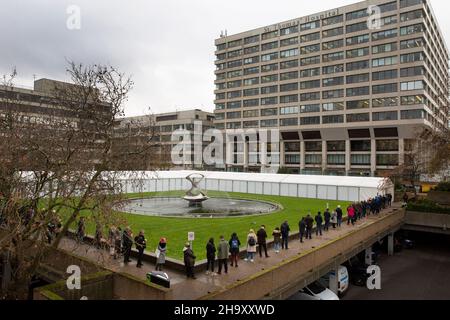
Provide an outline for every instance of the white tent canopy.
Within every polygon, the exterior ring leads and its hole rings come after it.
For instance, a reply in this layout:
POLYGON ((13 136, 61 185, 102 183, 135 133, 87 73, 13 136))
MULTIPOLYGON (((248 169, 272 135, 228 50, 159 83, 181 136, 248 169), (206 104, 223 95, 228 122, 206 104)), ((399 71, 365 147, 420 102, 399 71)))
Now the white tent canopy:
POLYGON ((192 185, 184 178, 193 173, 201 174, 205 177, 199 186, 205 190, 283 196, 348 201, 362 201, 374 197, 378 194, 393 194, 393 183, 387 178, 363 177, 329 176, 305 175, 295 175, 252 173, 218 172, 212 171, 151 171, 138 174, 129 172, 123 172, 118 179, 122 181, 126 193, 139 192, 158 192, 178 190, 188 190, 192 185), (136 182, 136 176, 141 177, 136 182))

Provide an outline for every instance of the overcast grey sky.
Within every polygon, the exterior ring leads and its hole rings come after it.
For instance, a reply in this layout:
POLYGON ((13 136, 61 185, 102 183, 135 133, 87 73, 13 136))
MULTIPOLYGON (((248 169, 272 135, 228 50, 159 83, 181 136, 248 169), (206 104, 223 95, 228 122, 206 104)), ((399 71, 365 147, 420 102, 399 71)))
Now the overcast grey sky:
MULTIPOLYGON (((230 0, 224 1, 206 0, 39 0, 2 0, 0 11, 0 75, 7 73, 16 65, 19 75, 15 84, 32 87, 34 77, 67 80, 65 72, 66 59, 87 64, 100 63, 113 65, 133 78, 135 85, 125 109, 127 116, 144 114, 150 106, 153 112, 164 112, 194 108, 212 111, 214 95, 214 39, 219 37, 221 30, 228 29, 228 35, 358 2, 354 0, 322 0, 318 1, 304 0, 230 0), (66 25, 69 16, 66 11, 69 5, 77 5, 81 10, 81 29, 69 30, 66 25)), ((449 43, 450 31, 450 20, 447 16, 450 9, 450 0, 430 0, 445 38, 449 43)))

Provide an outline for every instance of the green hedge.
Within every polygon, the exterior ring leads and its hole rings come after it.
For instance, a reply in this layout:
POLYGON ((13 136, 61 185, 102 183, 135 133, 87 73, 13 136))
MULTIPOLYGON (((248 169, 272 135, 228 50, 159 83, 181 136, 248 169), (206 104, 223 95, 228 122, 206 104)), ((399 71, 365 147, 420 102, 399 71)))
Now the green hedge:
POLYGON ((441 206, 429 200, 423 199, 425 200, 420 200, 413 202, 409 202, 407 208, 409 211, 428 212, 435 213, 450 214, 450 208, 441 206))
POLYGON ((440 183, 432 190, 437 191, 446 192, 450 192, 450 182, 442 182, 440 183))

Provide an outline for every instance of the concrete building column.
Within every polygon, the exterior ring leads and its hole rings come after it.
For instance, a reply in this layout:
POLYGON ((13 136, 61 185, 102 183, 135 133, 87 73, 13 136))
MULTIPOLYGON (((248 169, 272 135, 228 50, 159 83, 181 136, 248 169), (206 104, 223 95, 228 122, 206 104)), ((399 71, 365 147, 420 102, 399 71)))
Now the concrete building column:
POLYGON ((327 168, 327 143, 326 141, 322 141, 322 172, 324 172, 327 168))
POLYGON ((305 170, 305 142, 302 140, 300 143, 300 164, 301 170, 305 170))
POLYGON ((371 265, 373 264, 372 257, 372 247, 368 247, 370 248, 366 248, 365 253, 365 263, 370 266, 371 265))
POLYGON ((285 144, 284 140, 280 140, 279 145, 280 150, 279 151, 280 163, 280 167, 284 167, 285 165, 285 144))
POLYGON ((405 142, 403 138, 400 138, 399 141, 399 165, 403 165, 405 162, 405 142))
POLYGON ((392 233, 388 235, 388 254, 389 256, 393 256, 394 254, 394 234, 392 233))
POLYGON ((225 162, 226 166, 230 166, 233 165, 234 155, 234 141, 231 136, 230 138, 227 134, 226 141, 226 160, 225 162))
POLYGON ((345 143, 345 169, 347 176, 351 168, 351 145, 350 140, 346 140, 345 143))
POLYGON ((244 138, 243 145, 243 162, 244 172, 246 172, 248 171, 249 161, 249 144, 244 138))
POLYGON ((375 176, 376 168, 376 141, 375 139, 371 139, 371 172, 371 176, 375 176))

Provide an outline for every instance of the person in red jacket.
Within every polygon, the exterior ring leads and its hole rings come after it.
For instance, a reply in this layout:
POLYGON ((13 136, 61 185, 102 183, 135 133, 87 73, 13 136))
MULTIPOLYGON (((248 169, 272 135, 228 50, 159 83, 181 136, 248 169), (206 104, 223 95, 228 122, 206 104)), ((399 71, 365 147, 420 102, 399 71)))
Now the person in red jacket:
POLYGON ((355 223, 355 210, 353 206, 351 205, 350 204, 347 208, 347 214, 348 216, 347 225, 351 224, 349 223, 351 222, 353 226, 355 223))

